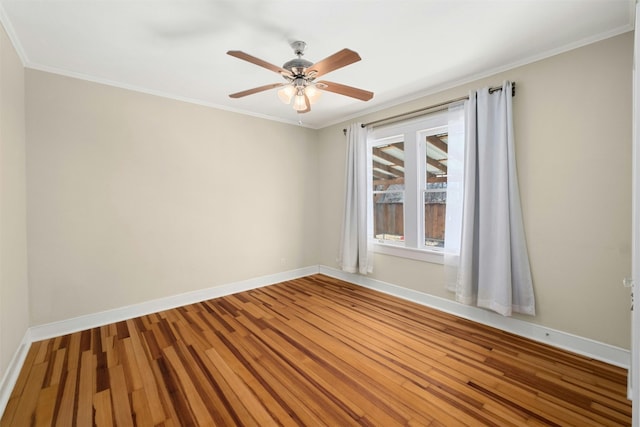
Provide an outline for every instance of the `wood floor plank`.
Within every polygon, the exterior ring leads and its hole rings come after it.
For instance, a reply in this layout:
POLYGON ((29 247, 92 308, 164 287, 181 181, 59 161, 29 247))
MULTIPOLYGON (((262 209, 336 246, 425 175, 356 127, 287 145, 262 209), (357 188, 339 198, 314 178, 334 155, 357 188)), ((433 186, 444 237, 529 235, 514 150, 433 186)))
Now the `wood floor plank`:
POLYGON ((155 423, 147 397, 145 393, 142 389, 136 389, 131 393, 132 407, 132 416, 134 423, 137 427, 154 427, 155 423))
POLYGON ((149 411, 154 425, 162 422, 167 418, 159 395, 156 380, 153 374, 153 370, 150 364, 151 360, 147 351, 146 353, 141 337, 140 330, 136 328, 135 324, 132 320, 128 320, 127 323, 130 330, 135 330, 139 333, 130 334, 131 346, 134 360, 133 361, 136 370, 139 374, 146 401, 149 407, 149 411))
POLYGON ((69 336, 68 344, 67 359, 65 369, 64 379, 61 383, 60 394, 61 398, 57 405, 55 427, 69 427, 73 425, 76 417, 77 385, 78 371, 80 355, 80 333, 74 333, 69 336))
POLYGON ((29 376, 30 371, 34 365, 34 361, 40 346, 45 343, 42 341, 32 343, 31 347, 28 352, 23 367, 8 401, 3 415, 0 421, 0 426, 4 427, 10 425, 15 415, 16 410, 24 394, 24 390, 29 376))
POLYGON ((82 351, 77 401, 78 403, 76 421, 76 425, 91 425, 93 422, 93 396, 95 392, 95 383, 96 359, 93 353, 90 350, 82 351))
POLYGON ((109 427, 114 425, 113 421, 112 412, 111 396, 109 390, 102 390, 94 395, 93 404, 94 404, 95 412, 94 422, 96 427, 109 427))
POLYGON ((34 419, 39 397, 47 367, 46 363, 37 363, 31 369, 22 395, 23 397, 19 402, 14 416, 12 421, 12 425, 21 426, 31 425, 34 419))
POLYGON ((116 365, 116 366, 109 368, 109 372, 111 388, 111 399, 115 421, 118 427, 133 427, 132 409, 126 384, 124 369, 122 365, 116 365))
POLYGON ((48 384, 53 386, 59 384, 62 377, 63 368, 66 355, 66 348, 60 348, 56 350, 53 363, 51 365, 51 373, 48 384))
POLYGON ((140 369, 137 362, 131 338, 130 336, 121 340, 120 339, 121 346, 118 346, 121 356, 122 365, 125 371, 125 377, 127 380, 127 387, 130 392, 143 388, 143 383, 140 369))
POLYGON ((378 292, 318 274, 33 343, 0 422, 0 427, 49 426, 148 426, 163 427, 224 425, 263 426, 501 426, 628 426, 631 422, 631 404, 626 398, 626 370, 539 343, 378 292))
POLYGON ((58 393, 58 389, 55 385, 42 389, 39 395, 35 416, 35 420, 34 427, 50 427, 55 408, 56 398, 58 393))

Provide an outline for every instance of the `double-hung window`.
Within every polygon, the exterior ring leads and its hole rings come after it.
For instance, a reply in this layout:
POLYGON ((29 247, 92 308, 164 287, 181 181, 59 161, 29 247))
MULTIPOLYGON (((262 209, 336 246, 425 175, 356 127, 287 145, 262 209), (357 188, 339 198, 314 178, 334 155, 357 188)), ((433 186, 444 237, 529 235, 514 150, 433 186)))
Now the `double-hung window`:
POLYGON ((459 218, 459 195, 452 194, 452 188, 461 188, 463 129, 462 109, 430 115, 417 119, 375 129, 368 134, 368 210, 370 221, 370 235, 376 252, 434 262, 441 262, 447 234, 447 225, 452 223, 451 218, 459 218), (447 198, 457 199, 452 204, 447 198))

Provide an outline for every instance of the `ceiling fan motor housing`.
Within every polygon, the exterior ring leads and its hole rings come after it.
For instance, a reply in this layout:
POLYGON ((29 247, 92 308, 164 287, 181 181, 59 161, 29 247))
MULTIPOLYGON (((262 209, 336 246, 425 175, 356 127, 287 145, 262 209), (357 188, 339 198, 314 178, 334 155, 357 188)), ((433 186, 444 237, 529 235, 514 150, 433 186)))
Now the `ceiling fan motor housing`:
POLYGON ((304 70, 314 64, 312 62, 302 58, 298 57, 286 62, 282 68, 286 69, 292 72, 292 74, 296 77, 304 75, 304 70))

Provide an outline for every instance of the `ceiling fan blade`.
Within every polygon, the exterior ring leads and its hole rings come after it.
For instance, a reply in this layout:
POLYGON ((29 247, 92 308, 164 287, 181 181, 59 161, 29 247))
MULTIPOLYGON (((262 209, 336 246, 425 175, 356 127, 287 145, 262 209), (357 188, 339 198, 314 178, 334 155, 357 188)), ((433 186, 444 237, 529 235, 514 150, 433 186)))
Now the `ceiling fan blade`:
POLYGON ((307 74, 311 73, 315 71, 314 77, 316 78, 320 76, 328 73, 361 60, 359 54, 349 49, 344 49, 318 62, 307 68, 307 74))
POLYGON ((287 84, 288 83, 272 83, 274 84, 270 84, 254 88, 239 92, 235 93, 229 95, 229 97, 234 98, 239 98, 267 90, 283 86, 287 84))
POLYGON ((253 56, 241 51, 228 51, 227 54, 229 55, 249 62, 267 69, 283 75, 291 76, 291 72, 279 66, 275 65, 253 56))
POLYGON ((366 101, 372 99, 374 95, 373 92, 368 91, 349 86, 327 81, 317 81, 317 87, 322 90, 338 94, 347 96, 361 100, 366 101))

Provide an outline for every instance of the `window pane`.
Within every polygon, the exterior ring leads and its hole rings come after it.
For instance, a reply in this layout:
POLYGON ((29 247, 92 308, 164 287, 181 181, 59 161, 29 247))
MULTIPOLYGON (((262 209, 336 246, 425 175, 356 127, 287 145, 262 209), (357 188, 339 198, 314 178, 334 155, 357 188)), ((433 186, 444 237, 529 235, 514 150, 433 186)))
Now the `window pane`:
POLYGON ((382 146, 374 147, 372 151, 372 172, 374 235, 376 239, 389 241, 402 242, 404 238, 404 192, 405 188, 404 161, 404 142, 398 142, 382 146))
POLYGON ((374 228, 375 238, 380 240, 399 241, 404 241, 404 205, 403 200, 404 196, 404 192, 392 192, 388 193, 374 195, 374 228))
POLYGON ((425 240, 425 246, 430 247, 444 247, 446 207, 447 171, 447 134, 434 135, 426 137, 426 188, 424 196, 425 240))
POLYGON ((404 142, 398 142, 391 144, 375 147, 372 150, 372 177, 374 190, 383 190, 382 186, 387 186, 392 184, 396 184, 404 186, 404 142))

